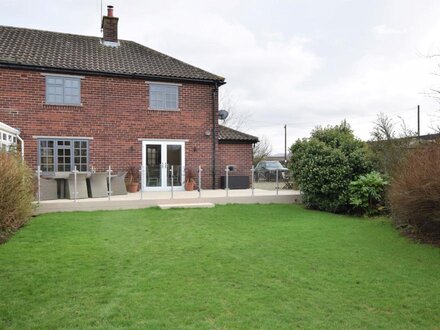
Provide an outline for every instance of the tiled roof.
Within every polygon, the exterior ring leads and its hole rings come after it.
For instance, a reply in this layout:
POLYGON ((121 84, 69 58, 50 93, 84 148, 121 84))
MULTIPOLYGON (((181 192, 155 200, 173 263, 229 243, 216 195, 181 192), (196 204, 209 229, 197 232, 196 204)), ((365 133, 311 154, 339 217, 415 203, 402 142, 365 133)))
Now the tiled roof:
POLYGON ((61 70, 69 70, 87 72, 98 72, 103 74, 134 75, 155 78, 181 79, 224 82, 224 78, 213 74, 134 42, 125 40, 119 40, 120 44, 118 47, 104 46, 101 38, 88 36, 77 35, 14 27, 0 26, 0 66, 13 65, 61 70))
POLYGON ((220 125, 219 128, 219 141, 224 142, 229 142, 227 141, 236 142, 251 143, 255 143, 259 142, 259 138, 254 136, 235 130, 225 126, 220 125))

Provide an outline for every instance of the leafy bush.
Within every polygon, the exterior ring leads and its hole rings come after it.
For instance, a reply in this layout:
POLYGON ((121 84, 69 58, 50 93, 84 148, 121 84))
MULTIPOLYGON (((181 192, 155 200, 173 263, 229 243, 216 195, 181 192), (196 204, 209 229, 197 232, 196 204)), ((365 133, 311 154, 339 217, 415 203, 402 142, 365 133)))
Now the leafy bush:
POLYGON ((372 169, 372 164, 370 160, 370 151, 365 143, 355 138, 352 131, 344 120, 340 125, 324 128, 318 127, 313 131, 309 139, 298 140, 291 148, 291 168, 293 176, 303 194, 303 203, 308 207, 333 212, 346 212, 351 209, 349 191, 350 182, 357 179, 361 175, 369 173, 372 169))
POLYGON ((25 165, 17 154, 0 151, 0 239, 0 243, 4 242, 18 229, 26 223, 32 212, 32 202, 34 198, 34 191, 32 171, 25 165))
POLYGON ((385 210, 384 201, 385 189, 388 183, 379 172, 374 171, 360 177, 356 180, 351 182, 349 187, 350 199, 350 203, 353 207, 353 211, 360 214, 366 214, 369 216, 379 214, 385 210))
POLYGON ((409 228, 416 234, 432 240, 440 240, 440 145, 420 145, 407 153, 406 159, 395 173, 390 184, 389 195, 389 199, 392 217, 396 225, 409 228))

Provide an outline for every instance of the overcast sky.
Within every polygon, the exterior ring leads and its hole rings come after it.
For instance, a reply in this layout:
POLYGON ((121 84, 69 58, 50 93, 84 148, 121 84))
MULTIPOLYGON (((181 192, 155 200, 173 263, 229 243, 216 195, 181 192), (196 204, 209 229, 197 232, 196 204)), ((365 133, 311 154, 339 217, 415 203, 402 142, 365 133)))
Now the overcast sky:
MULTIPOLYGON (((394 118, 403 117, 410 129, 417 130, 416 106, 421 105, 422 134, 428 133, 440 112, 438 103, 426 95, 433 88, 440 89, 439 59, 428 55, 440 54, 440 1, 428 0, 371 0, 367 1, 333 0, 306 0, 302 1, 276 0, 226 0, 218 1, 196 0, 115 0, 103 2, 104 13, 107 5, 115 5, 115 16, 119 16, 119 38, 133 40, 226 78, 227 84, 221 87, 235 114, 246 117, 246 125, 243 130, 260 137, 266 135, 272 143, 274 152, 284 152, 284 123, 288 128, 288 145, 298 138, 307 137, 315 125, 335 124, 346 118, 359 138, 368 139, 377 113, 383 112, 394 118)), ((12 0, 0 0, 0 24, 79 34, 100 36, 101 0, 28 1, 12 0)))

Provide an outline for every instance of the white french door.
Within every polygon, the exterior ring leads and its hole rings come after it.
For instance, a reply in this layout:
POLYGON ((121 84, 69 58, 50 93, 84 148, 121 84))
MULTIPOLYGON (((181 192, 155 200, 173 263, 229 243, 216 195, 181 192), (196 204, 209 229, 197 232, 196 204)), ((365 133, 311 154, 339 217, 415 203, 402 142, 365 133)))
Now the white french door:
POLYGON ((185 146, 185 142, 183 141, 145 140, 147 141, 142 141, 142 164, 145 170, 142 182, 143 184, 142 189, 145 191, 159 191, 171 189, 171 184, 177 189, 183 189, 184 185, 185 146))

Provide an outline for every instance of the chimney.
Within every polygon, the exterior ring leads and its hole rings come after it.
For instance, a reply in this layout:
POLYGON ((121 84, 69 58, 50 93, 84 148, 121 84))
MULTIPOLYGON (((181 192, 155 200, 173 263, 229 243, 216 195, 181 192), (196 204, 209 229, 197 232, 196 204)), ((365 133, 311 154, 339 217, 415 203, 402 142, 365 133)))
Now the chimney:
POLYGON ((103 16, 102 21, 103 38, 104 44, 109 43, 118 43, 117 26, 118 28, 118 18, 113 16, 113 6, 109 5, 108 7, 107 5, 107 16, 103 16))

